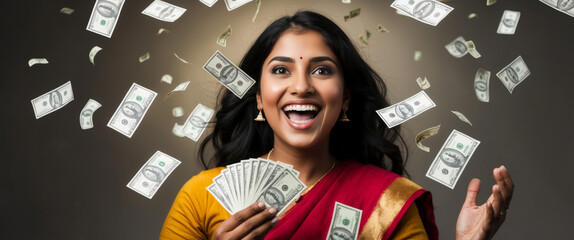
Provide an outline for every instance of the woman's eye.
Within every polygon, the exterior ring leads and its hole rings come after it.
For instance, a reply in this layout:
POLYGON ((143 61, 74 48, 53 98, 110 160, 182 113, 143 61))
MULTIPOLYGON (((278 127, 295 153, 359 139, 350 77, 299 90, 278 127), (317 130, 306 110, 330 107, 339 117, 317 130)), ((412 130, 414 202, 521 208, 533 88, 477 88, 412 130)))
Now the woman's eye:
POLYGON ((281 66, 277 66, 279 67, 275 67, 272 69, 272 73, 275 74, 287 74, 288 72, 288 71, 285 67, 281 66))
POLYGON ((324 67, 320 67, 316 69, 313 72, 313 74, 326 75, 328 75, 332 73, 330 69, 331 68, 324 67))

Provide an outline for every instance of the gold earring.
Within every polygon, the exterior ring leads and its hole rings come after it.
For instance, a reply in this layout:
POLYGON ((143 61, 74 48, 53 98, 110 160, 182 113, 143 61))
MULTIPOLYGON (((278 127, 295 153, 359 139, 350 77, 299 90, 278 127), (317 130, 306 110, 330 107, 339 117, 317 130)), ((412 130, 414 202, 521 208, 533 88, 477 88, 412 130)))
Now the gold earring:
POLYGON ((343 114, 339 120, 339 122, 350 122, 350 120, 347 116, 346 113, 346 109, 343 113, 343 114))
POLYGON ((267 120, 263 117, 262 112, 262 110, 260 110, 258 115, 257 116, 254 120, 258 122, 263 122, 267 120))

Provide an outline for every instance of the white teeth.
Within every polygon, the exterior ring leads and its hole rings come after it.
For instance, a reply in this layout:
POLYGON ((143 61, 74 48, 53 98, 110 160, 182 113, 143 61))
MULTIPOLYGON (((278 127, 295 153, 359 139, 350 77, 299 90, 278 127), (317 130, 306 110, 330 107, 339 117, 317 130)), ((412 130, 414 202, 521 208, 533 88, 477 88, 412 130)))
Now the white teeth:
POLYGON ((297 120, 290 120, 296 123, 301 124, 307 123, 312 121, 314 119, 309 119, 307 120, 299 120, 301 121, 297 120))
POLYGON ((284 111, 317 111, 317 107, 313 105, 289 105, 284 108, 284 111))

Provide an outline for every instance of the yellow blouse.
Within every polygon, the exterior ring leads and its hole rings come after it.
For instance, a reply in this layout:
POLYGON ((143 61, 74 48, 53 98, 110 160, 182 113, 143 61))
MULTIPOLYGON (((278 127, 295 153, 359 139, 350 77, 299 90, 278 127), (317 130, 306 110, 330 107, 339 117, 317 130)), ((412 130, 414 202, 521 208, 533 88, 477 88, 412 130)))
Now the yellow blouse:
MULTIPOLYGON (((171 240, 186 239, 211 239, 219 224, 231 216, 206 189, 209 185, 213 183, 213 178, 220 174, 226 167, 220 167, 203 171, 186 182, 179 192, 165 221, 161 231, 159 239, 171 240)), ((428 239, 424 226, 420 217, 416 204, 412 204, 401 220, 391 236, 391 239, 428 239)))

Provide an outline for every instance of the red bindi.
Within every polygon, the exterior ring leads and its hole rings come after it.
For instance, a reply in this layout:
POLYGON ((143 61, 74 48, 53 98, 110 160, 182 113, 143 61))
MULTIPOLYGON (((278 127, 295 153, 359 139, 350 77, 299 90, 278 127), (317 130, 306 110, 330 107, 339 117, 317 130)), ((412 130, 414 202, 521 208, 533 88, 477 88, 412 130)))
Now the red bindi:
POLYGON ((302 59, 302 57, 299 58, 302 59))

